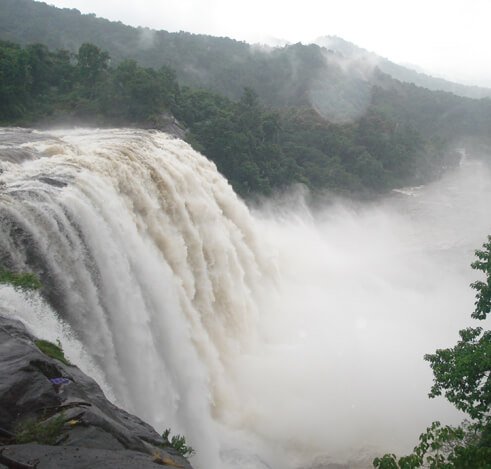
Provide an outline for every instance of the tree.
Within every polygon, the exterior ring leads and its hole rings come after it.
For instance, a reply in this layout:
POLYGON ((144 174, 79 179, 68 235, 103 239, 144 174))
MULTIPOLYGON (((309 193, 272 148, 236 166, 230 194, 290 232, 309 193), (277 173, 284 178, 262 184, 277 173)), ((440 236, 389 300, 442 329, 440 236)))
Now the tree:
POLYGON ((85 43, 80 46, 77 57, 77 66, 80 80, 87 90, 90 97, 95 96, 95 91, 94 89, 98 81, 109 66, 109 60, 110 58, 108 53, 100 50, 97 46, 89 43, 85 43))
POLYGON ((17 45, 9 42, 0 41, 0 120, 12 119, 22 116, 28 106, 30 98, 30 83, 31 79, 28 54, 17 45))
MULTIPOLYGON (((430 397, 443 395, 460 410, 467 413, 472 419, 484 423, 490 423, 491 413, 491 330, 484 331, 482 327, 474 327, 459 331, 460 339, 456 346, 449 349, 437 350, 435 354, 425 355, 425 360, 429 361, 434 373, 434 383, 431 390, 430 397)), ((472 317, 478 320, 485 320, 491 309, 491 236, 488 236, 487 242, 483 244, 483 249, 475 251, 477 260, 471 264, 473 269, 483 272, 486 277, 485 281, 475 281, 470 286, 477 291, 474 311, 472 317)))
MULTIPOLYGON (((458 427, 443 426, 438 422, 434 422, 420 437, 420 442, 411 455, 399 458, 392 454, 387 454, 374 460, 374 466, 380 469, 412 469, 426 465, 432 468, 461 468, 478 469, 491 468, 491 331, 478 327, 470 327, 459 331, 460 340, 453 348, 439 349, 433 354, 426 355, 424 359, 429 362, 434 374, 434 383, 428 396, 433 397, 443 395, 460 410, 468 414, 471 420, 458 427)), ((483 248, 475 251, 477 259, 471 264, 472 268, 482 272, 486 277, 484 281, 479 280, 472 283, 471 287, 477 291, 474 311, 471 316, 478 320, 485 320, 491 310, 491 236, 488 236, 487 242, 483 244, 483 248)))
POLYGON ((112 82, 110 90, 104 98, 107 103, 106 108, 111 110, 114 115, 138 122, 142 122, 167 110, 174 104, 175 98, 179 91, 175 75, 172 70, 163 67, 158 71, 148 68, 139 67, 134 60, 123 60, 112 73, 112 82))

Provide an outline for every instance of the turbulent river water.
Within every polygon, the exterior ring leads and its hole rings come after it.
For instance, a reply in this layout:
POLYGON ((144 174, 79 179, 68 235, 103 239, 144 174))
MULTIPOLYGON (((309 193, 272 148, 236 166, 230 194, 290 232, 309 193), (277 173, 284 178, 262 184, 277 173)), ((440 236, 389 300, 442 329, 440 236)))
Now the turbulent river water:
POLYGON ((44 286, 41 294, 24 294, 6 286, 0 287, 0 312, 22 319, 37 336, 62 343, 68 357, 96 379, 112 401, 152 424, 159 432, 168 427, 184 435, 196 451, 192 464, 201 469, 288 469, 324 467, 337 461, 364 468, 374 454, 410 449, 425 426, 435 419, 454 424, 462 418, 444 401, 427 399, 432 375, 422 355, 455 342, 458 329, 469 324, 474 295, 468 285, 477 276, 469 267, 474 252, 490 232, 491 176, 484 163, 467 160, 432 185, 395 192, 381 201, 362 204, 329 201, 309 210, 301 192, 248 209, 211 162, 179 140, 158 132, 121 129, 36 132, 23 129, 0 130, 0 261, 11 269, 36 271, 44 286))

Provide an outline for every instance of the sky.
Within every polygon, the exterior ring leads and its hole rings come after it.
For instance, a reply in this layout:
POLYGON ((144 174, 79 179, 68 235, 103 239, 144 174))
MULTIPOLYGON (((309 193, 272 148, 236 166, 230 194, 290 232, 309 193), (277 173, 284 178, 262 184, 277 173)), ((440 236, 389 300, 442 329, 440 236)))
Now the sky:
POLYGON ((398 63, 414 65, 433 75, 464 83, 491 87, 491 0, 323 0, 137 0, 44 0, 48 3, 59 7, 76 8, 83 13, 94 13, 99 16, 134 26, 140 26, 171 31, 183 31, 229 37, 250 42, 264 42, 272 38, 295 42, 309 43, 321 36, 336 35, 398 63))

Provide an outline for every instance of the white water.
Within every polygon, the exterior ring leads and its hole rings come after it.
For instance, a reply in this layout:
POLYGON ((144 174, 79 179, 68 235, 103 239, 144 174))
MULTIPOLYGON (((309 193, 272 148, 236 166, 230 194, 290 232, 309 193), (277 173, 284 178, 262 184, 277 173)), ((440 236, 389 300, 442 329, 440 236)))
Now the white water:
POLYGON ((292 204, 271 204, 250 213, 211 164, 182 142, 159 133, 125 130, 28 133, 3 131, 0 185, 0 251, 19 267, 40 270, 45 284, 58 290, 50 297, 55 310, 39 299, 28 301, 4 286, 0 291, 0 307, 27 322, 36 334, 55 341, 59 336, 70 358, 93 376, 118 404, 153 424, 159 432, 167 427, 184 434, 197 452, 193 462, 197 468, 284 469, 310 465, 317 456, 343 461, 412 448, 420 431, 435 418, 449 423, 460 418, 446 403, 426 399, 432 375, 421 355, 455 342, 458 329, 468 324, 474 297, 468 285, 476 276, 467 265, 491 228, 487 213, 491 198, 491 176, 481 163, 469 162, 436 184, 362 208, 336 204, 312 214, 297 197, 292 204), (17 151, 36 157, 17 164, 11 155, 17 151))

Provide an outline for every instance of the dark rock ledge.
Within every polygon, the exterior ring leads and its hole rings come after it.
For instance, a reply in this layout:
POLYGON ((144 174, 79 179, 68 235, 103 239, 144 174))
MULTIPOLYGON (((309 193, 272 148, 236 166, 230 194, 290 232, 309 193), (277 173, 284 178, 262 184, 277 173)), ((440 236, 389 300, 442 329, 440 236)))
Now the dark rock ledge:
POLYGON ((155 469, 159 466, 192 469, 190 463, 172 448, 159 446, 164 444, 162 437, 148 424, 110 403, 95 381, 80 371, 76 366, 66 365, 42 353, 34 343, 35 338, 29 334, 21 322, 0 316, 0 468, 77 469, 119 468, 155 469), (61 431, 56 435, 54 444, 41 444, 34 442, 16 444, 15 435, 20 425, 28 421, 49 424, 54 419, 63 420, 61 431), (52 384, 50 378, 66 378, 66 384, 52 384))

